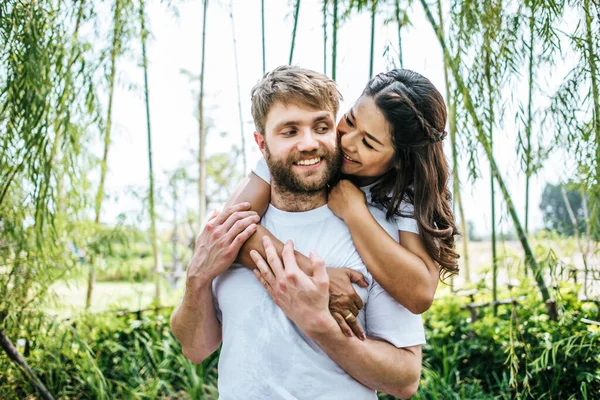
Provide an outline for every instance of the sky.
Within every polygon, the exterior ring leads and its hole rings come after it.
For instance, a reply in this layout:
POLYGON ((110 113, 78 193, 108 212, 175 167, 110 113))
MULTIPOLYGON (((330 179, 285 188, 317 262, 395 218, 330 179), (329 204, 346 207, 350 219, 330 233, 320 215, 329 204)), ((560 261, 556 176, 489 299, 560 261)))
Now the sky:
MULTIPOLYGON (((177 12, 158 1, 149 2, 147 10, 151 35, 147 47, 149 67, 148 71, 154 169, 159 187, 166 187, 167 173, 192 160, 198 148, 197 96, 200 82, 189 77, 200 73, 202 43, 202 0, 189 0, 178 3, 177 12)), ((208 155, 226 151, 234 144, 239 146, 241 139, 230 10, 233 10, 238 60, 243 123, 249 170, 260 156, 253 139, 254 126, 250 114, 250 90, 262 75, 261 8, 259 0, 210 1, 207 17, 205 81, 205 113, 214 125, 207 139, 208 155)), ((133 43, 131 56, 118 60, 118 85, 115 93, 113 117, 113 143, 109 154, 106 187, 109 198, 104 204, 103 221, 116 222, 119 212, 139 213, 141 203, 130 192, 145 189, 148 179, 146 117, 143 96, 143 73, 140 67, 139 45, 133 43)), ((368 81, 371 25, 369 13, 355 14, 339 28, 338 39, 337 82, 344 98, 340 108, 341 114, 351 107, 368 81)), ((419 5, 415 3, 410 14, 412 25, 403 31, 404 68, 411 69, 428 78, 445 95, 442 53, 437 40, 419 5)), ((293 64, 323 72, 323 25, 320 0, 304 0, 301 4, 293 64)), ((293 23, 293 7, 284 0, 265 0, 266 70, 288 63, 293 23)), ((467 153, 459 155, 463 199, 467 220, 472 221, 478 235, 487 235, 491 230, 489 165, 482 153, 479 158, 480 176, 475 182, 468 182, 466 169, 467 153)), ((521 219, 524 215, 525 179, 520 170, 515 148, 516 133, 511 116, 497 131, 495 141, 495 156, 521 219)), ((555 183, 571 175, 570 163, 556 154, 531 182, 530 205, 530 230, 544 226, 538 204, 546 181, 555 183)), ((397 30, 395 25, 385 26, 382 16, 378 16, 376 29, 374 73, 383 72, 393 67, 391 59, 397 56, 397 30)), ((172 218, 166 198, 160 197, 163 226, 172 218)), ((527 81, 523 79, 513 88, 518 96, 526 96, 527 81)), ((496 203, 502 220, 507 220, 506 208, 498 194, 496 203)), ((328 75, 331 71, 331 30, 328 35, 328 75)), ((552 79, 542 82, 540 92, 552 90, 552 79)), ((450 142, 445 140, 446 156, 450 157, 450 142)), ((193 164, 188 173, 195 175, 197 167, 193 164)), ((540 96, 536 104, 544 104, 545 100, 540 96)), ((197 199, 192 199, 191 205, 197 204, 197 199)))

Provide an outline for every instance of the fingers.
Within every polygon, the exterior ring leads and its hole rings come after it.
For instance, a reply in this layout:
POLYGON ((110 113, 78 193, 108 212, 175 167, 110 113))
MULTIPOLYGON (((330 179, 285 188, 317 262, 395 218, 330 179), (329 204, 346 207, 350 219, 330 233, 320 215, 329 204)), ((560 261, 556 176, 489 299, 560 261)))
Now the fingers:
POLYGON ((265 235, 263 238, 263 244, 267 258, 268 263, 276 278, 283 277, 284 267, 280 258, 277 252, 273 243, 269 237, 265 235))
POLYGON ((241 219, 240 218, 241 213, 236 213, 230 217, 238 220, 231 227, 228 231, 223 231, 225 243, 229 244, 231 245, 239 235, 243 232, 250 226, 254 224, 258 223, 259 219, 258 215, 254 213, 241 219))
POLYGON ((353 293, 349 295, 350 300, 351 300, 357 309, 359 310, 363 308, 364 304, 360 296, 354 291, 353 293))
POLYGON ((254 269, 253 272, 255 276, 259 281, 265 288, 269 294, 273 297, 274 297, 273 293, 273 289, 272 287, 261 274, 258 270, 259 269, 254 269))
POLYGON ((317 284, 322 286, 329 287, 329 277, 328 277, 324 261, 316 252, 312 251, 310 253, 310 258, 313 268, 313 281, 317 284))
POLYGON ((262 279, 263 286, 265 283, 273 287, 276 283, 276 277, 273 273, 270 267, 260 254, 257 251, 253 250, 250 252, 250 256, 257 266, 257 269, 254 269, 255 274, 262 279))
POLYGON ((242 246, 257 230, 257 224, 252 223, 243 231, 237 235, 233 241, 230 246, 231 251, 237 254, 240 250, 242 246))
POLYGON ((347 323, 352 331, 359 339, 363 340, 365 339, 365 335, 363 330, 356 316, 357 314, 351 313, 353 312, 348 312, 344 318, 344 319, 347 323))
POLYGON ((224 223, 227 219, 231 215, 236 212, 241 211, 246 211, 250 209, 250 203, 244 202, 229 207, 218 214, 215 218, 209 222, 215 227, 224 223))
POLYGON ((234 224, 243 219, 250 217, 255 217, 256 221, 254 222, 259 222, 259 218, 257 213, 253 211, 237 211, 230 215, 220 227, 226 234, 234 225, 234 224))
POLYGON ((361 287, 365 288, 369 285, 368 284, 363 274, 355 270, 348 268, 344 268, 345 271, 350 279, 350 281, 357 284, 361 287))
POLYGON ((344 334, 348 337, 353 337, 352 330, 346 322, 344 318, 340 313, 336 312, 332 312, 332 315, 340 327, 340 328, 344 334))

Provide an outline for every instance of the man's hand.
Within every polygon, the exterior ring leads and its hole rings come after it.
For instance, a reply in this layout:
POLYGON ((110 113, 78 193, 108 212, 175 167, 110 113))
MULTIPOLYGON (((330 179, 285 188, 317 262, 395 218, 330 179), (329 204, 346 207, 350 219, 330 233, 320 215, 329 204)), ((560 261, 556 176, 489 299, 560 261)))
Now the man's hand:
POLYGON ((337 325, 328 309, 329 299, 329 279, 325 267, 323 259, 311 251, 310 257, 313 269, 311 277, 298 268, 294 252, 293 244, 290 240, 285 244, 282 254, 283 263, 277 254, 272 242, 266 235, 262 241, 267 255, 268 264, 259 253, 253 250, 250 254, 260 271, 254 269, 254 274, 265 287, 275 302, 286 315, 306 334, 310 337, 312 333, 319 333, 331 329, 332 324, 337 325))
POLYGON ((239 251, 244 242, 256 231, 256 225, 260 219, 257 213, 249 210, 251 205, 247 202, 232 206, 220 213, 214 212, 203 230, 197 238, 193 256, 187 270, 186 288, 196 288, 204 286, 229 268, 236 258, 239 251))

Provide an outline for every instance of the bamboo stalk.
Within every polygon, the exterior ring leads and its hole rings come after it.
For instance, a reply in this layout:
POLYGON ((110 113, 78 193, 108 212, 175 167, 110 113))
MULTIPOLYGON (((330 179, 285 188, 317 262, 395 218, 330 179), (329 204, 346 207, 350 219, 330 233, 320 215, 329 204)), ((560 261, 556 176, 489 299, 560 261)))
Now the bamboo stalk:
MULTIPOLYGON (((111 142, 112 112, 114 93, 116 69, 116 62, 117 56, 120 50, 119 45, 121 32, 120 27, 121 4, 122 0, 115 0, 115 8, 113 18, 114 19, 112 45, 110 55, 109 92, 109 99, 108 103, 106 124, 104 138, 104 142, 103 157, 101 163, 101 172, 100 181, 95 200, 95 217, 94 221, 97 228, 100 223, 101 207, 103 202, 105 182, 107 171, 107 162, 108 154, 111 142)), ((91 304, 95 278, 95 266, 96 258, 92 257, 90 264, 88 275, 88 284, 86 296, 86 309, 90 308, 91 304)))
POLYGON ((400 11, 399 0, 395 0, 395 11, 396 21, 398 25, 398 42, 399 60, 399 64, 400 68, 403 68, 403 60, 402 41, 402 37, 401 32, 403 25, 403 21, 400 20, 400 11))
POLYGON ((244 175, 246 174, 247 166, 245 138, 243 116, 242 111, 240 82, 239 75, 239 71, 237 50, 237 46, 235 30, 235 26, 233 12, 233 3, 231 0, 230 5, 230 13, 232 32, 233 43, 234 57, 234 62, 236 79, 236 83, 238 96, 238 111, 240 127, 241 139, 241 150, 243 165, 242 163, 244 175))
POLYGON ((295 10, 294 17, 294 25, 292 35, 292 39, 289 58, 288 64, 292 64, 294 48, 295 48, 295 43, 299 13, 300 4, 300 0, 296 0, 295 10))
POLYGON ((327 73, 327 10, 328 0, 323 0, 322 12, 323 16, 323 36, 324 40, 323 55, 324 68, 323 69, 325 76, 327 73))
POLYGON ((160 287, 160 275, 158 257, 158 250, 156 228, 155 203, 155 196, 153 168, 152 145, 149 99, 148 68, 146 46, 147 31, 145 27, 144 4, 144 0, 140 0, 140 14, 141 34, 142 56, 144 79, 144 89, 147 127, 148 154, 149 176, 149 202, 151 225, 151 240, 154 264, 155 296, 155 304, 160 305, 161 294, 160 287))
POLYGON ((336 70, 337 48, 337 41, 338 19, 338 0, 333 0, 333 32, 332 55, 332 79, 335 80, 336 78, 336 70))
POLYGON ((204 0, 203 7, 203 18, 202 41, 201 71, 200 78, 200 89, 198 106, 199 118, 199 155, 198 159, 199 167, 198 192, 199 200, 199 220, 200 222, 204 221, 206 212, 206 198, 205 191, 206 169, 206 157, 205 146, 206 136, 204 120, 204 109, 203 105, 205 76, 206 24, 206 20, 208 0, 204 0))
POLYGON ((600 182, 600 97, 598 83, 597 67, 595 58, 593 33, 592 26, 592 17, 590 9, 590 0, 584 0, 585 25, 586 27, 586 37, 585 37, 588 56, 587 61, 592 85, 591 83, 593 106, 593 126, 596 143, 596 182, 600 182))
POLYGON ((526 256, 526 261, 530 266, 543 299, 546 303, 549 315, 553 319, 557 319, 556 303, 551 298, 544 278, 530 246, 519 219, 510 195, 491 152, 491 147, 487 136, 483 130, 475 109, 470 93, 464 82, 456 65, 450 54, 444 38, 439 35, 438 26, 432 15, 426 0, 420 0, 422 6, 426 14, 427 19, 436 33, 441 46, 449 62, 456 83, 463 96, 465 107, 472 119, 477 132, 476 138, 483 148, 490 163, 493 175, 497 182, 506 203, 509 214, 513 222, 524 251, 526 256))
POLYGON ((371 31, 370 54, 369 75, 369 79, 373 77, 374 54, 375 29, 376 14, 377 0, 372 0, 371 13, 371 31))
MULTIPOLYGON (((462 254, 464 270, 464 277, 466 284, 471 282, 468 251, 468 235, 462 201, 462 197, 460 193, 460 184, 458 160, 457 132, 456 125, 456 105, 455 100, 451 94, 450 86, 449 73, 450 68, 445 54, 443 54, 444 66, 444 76, 446 84, 446 96, 449 108, 449 126, 452 149, 452 160, 453 166, 452 171, 454 204, 458 205, 460 216, 460 220, 462 235, 462 243, 463 249, 462 254)), ((441 0, 437 0, 439 23, 440 35, 445 38, 445 34, 443 20, 441 0)))
POLYGON ((265 21, 264 4, 264 0, 261 0, 261 21, 262 43, 262 61, 263 75, 266 74, 266 57, 265 36, 265 21))
MULTIPOLYGON (((529 66, 528 71, 529 75, 527 116, 526 139, 526 148, 525 152, 526 162, 526 166, 525 170, 526 176, 525 201, 525 234, 529 234, 529 203, 530 197, 529 193, 530 189, 531 167, 532 158, 531 153, 532 116, 532 108, 533 100, 532 96, 533 92, 533 82, 534 62, 533 58, 534 52, 534 42, 535 38, 534 34, 535 24, 535 1, 531 1, 531 12, 529 20, 529 28, 530 32, 529 43, 529 66)), ((525 273, 527 276, 527 268, 525 265, 525 273)))

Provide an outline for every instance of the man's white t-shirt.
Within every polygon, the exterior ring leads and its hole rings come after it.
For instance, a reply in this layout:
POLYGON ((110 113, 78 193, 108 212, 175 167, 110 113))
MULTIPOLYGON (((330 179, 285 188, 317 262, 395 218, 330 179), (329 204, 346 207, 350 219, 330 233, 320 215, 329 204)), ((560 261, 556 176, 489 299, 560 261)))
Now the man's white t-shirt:
MULTIPOLYGON (((417 221, 413 218, 394 215, 392 219, 399 231, 404 231, 418 234, 419 232, 417 221)), ((271 176, 265 159, 261 157, 257 163, 253 170, 254 174, 255 174, 269 184, 271 183, 271 176)), ((373 209, 378 209, 385 212, 386 210, 383 206, 372 202, 371 188, 375 185, 375 183, 370 185, 361 187, 360 188, 365 194, 367 203, 371 212, 381 225, 381 220, 376 218, 373 209)), ((411 204, 403 201, 400 205, 400 211, 402 215, 411 216, 414 214, 414 206, 411 204)), ((381 213, 377 213, 378 216, 381 213)))
MULTIPOLYGON (((292 321, 288 319, 249 269, 235 265, 213 281, 213 294, 217 316, 222 323, 223 343, 219 361, 219 394, 221 400, 240 399, 256 400, 279 399, 376 399, 376 393, 351 377, 326 354, 318 345, 303 334, 292 321)), ((312 211, 292 213, 285 212, 270 206, 260 223, 281 241, 293 240, 296 251, 306 254, 313 250, 322 257, 327 267, 348 267, 360 271, 369 283, 368 288, 353 287, 364 302, 364 307, 358 315, 358 319, 369 337, 386 341, 399 348, 426 343, 421 316, 412 314, 386 293, 367 271, 353 243, 348 227, 325 205, 312 211)), ((394 223, 386 221, 384 211, 376 210, 378 220, 383 216, 384 228, 398 241, 398 231, 394 223)))

